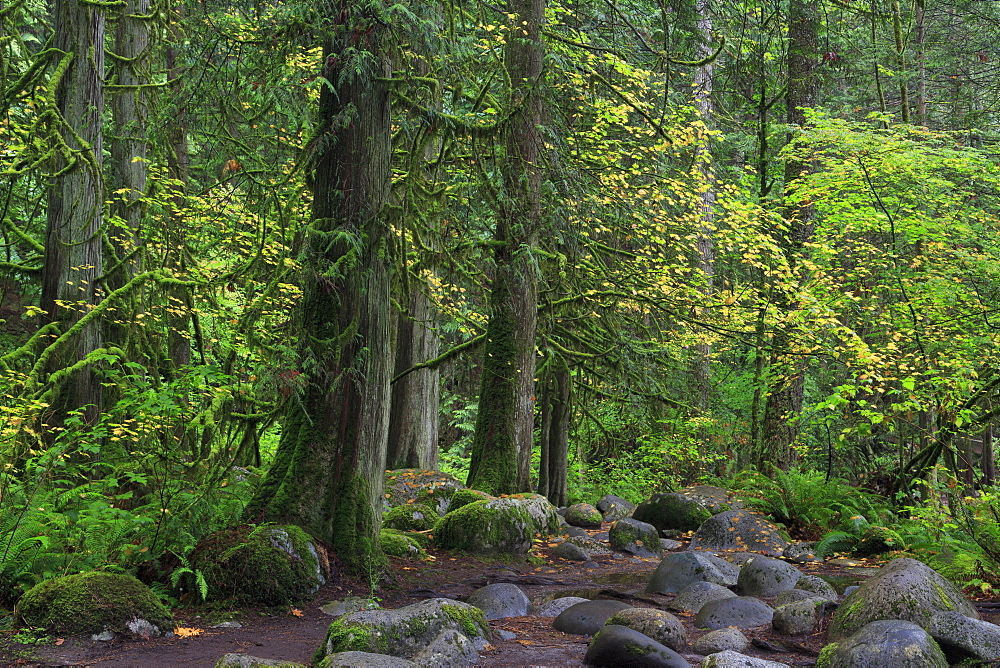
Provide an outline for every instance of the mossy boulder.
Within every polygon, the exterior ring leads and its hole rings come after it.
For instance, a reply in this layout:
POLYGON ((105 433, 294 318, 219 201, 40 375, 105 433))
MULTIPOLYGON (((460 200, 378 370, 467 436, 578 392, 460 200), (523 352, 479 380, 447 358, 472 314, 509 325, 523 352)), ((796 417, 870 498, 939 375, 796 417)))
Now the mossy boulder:
POLYGON ((561 528, 560 517, 557 510, 545 496, 534 493, 521 493, 503 497, 519 501, 530 515, 534 523, 534 532, 545 535, 559 535, 561 528))
POLYGON ((392 508, 383 514, 383 526, 390 529, 405 531, 422 531, 431 529, 439 516, 430 506, 420 503, 410 503, 392 508))
MULTIPOLYGON (((758 513, 742 510, 731 510, 713 516, 700 526, 692 538, 689 549, 696 550, 717 550, 757 552, 776 557, 781 556, 789 543, 784 537, 780 528, 758 513)), ((638 518, 638 514, 633 515, 638 518)))
POLYGON ((885 666, 895 668, 945 668, 949 665, 942 650, 930 635, 918 625, 910 622, 893 619, 875 621, 861 627, 851 636, 838 642, 832 642, 823 648, 816 662, 816 668, 851 668, 873 666, 885 666))
POLYGON ((536 527, 536 522, 522 503, 514 499, 499 498, 474 502, 449 513, 439 519, 433 530, 435 544, 440 548, 466 551, 478 554, 513 554, 522 555, 528 553, 536 527))
POLYGON ((16 611, 26 624, 60 633, 99 633, 105 630, 141 637, 158 636, 173 630, 172 615, 148 587, 132 576, 94 571, 86 573, 56 578, 40 583, 24 594, 17 604, 16 611))
POLYGON ((396 557, 418 560, 425 560, 429 557, 422 546, 408 534, 398 531, 390 529, 383 529, 380 533, 379 537, 381 549, 386 555, 396 557))
POLYGON ((856 556, 862 557, 876 555, 902 549, 906 546, 899 533, 886 527, 878 526, 869 526, 853 548, 852 553, 856 556))
POLYGON ((837 610, 828 628, 828 635, 831 640, 838 640, 847 637, 871 622, 881 620, 905 620, 925 627, 934 614, 940 612, 957 612, 974 619, 979 619, 979 615, 973 606, 954 585, 925 564, 910 558, 899 558, 888 563, 845 598, 837 610))
POLYGON ((314 657, 314 663, 320 664, 327 655, 350 651, 384 654, 405 658, 412 658, 446 631, 455 631, 474 641, 480 638, 487 641, 491 640, 490 631, 482 611, 474 606, 448 599, 438 598, 427 600, 394 610, 365 610, 343 616, 331 624, 323 643, 314 657))
POLYGON ((433 490, 446 489, 462 489, 466 487, 456 477, 443 472, 420 469, 398 469, 385 471, 385 498, 384 507, 387 509, 419 500, 426 501, 426 495, 433 490))
POLYGON ((660 493, 639 504, 633 512, 632 517, 636 520, 653 525, 659 531, 667 530, 694 531, 712 516, 712 512, 702 505, 696 500, 677 493, 660 493))
POLYGON ((656 529, 652 525, 630 518, 623 518, 614 522, 609 531, 609 542, 612 549, 621 552, 630 553, 640 557, 660 556, 663 551, 656 529))
POLYGON ((586 503, 578 503, 569 506, 566 510, 565 515, 566 521, 569 525, 584 528, 600 528, 603 521, 603 517, 600 511, 595 507, 586 503))
POLYGON ((418 494, 417 502, 433 508, 438 516, 442 516, 447 513, 475 501, 493 499, 494 497, 482 491, 466 488, 457 488, 444 486, 426 488, 418 494))
POLYGON ((215 664, 214 668, 252 668, 265 667, 288 668, 307 668, 302 664, 281 660, 269 659, 234 653, 227 653, 215 664))
POLYGON ((707 509, 714 515, 725 511, 742 509, 743 505, 731 492, 723 488, 707 485, 694 485, 678 489, 677 493, 695 501, 707 509))
MULTIPOLYGON (((208 585, 208 600, 230 599, 242 603, 258 603, 266 605, 281 605, 305 600, 317 591, 325 579, 317 546, 305 531, 294 525, 241 525, 231 529, 215 532, 198 543, 190 558, 191 567, 202 572, 208 585)), ((193 587, 193 583, 188 582, 187 587, 193 587)))

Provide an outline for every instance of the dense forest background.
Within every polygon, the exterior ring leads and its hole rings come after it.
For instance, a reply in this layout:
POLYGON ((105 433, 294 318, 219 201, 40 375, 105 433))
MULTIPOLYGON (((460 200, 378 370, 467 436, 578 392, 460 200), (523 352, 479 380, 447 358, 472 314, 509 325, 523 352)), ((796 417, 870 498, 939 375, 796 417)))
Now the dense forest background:
POLYGON ((999 551, 992 429, 1000 410, 998 168, 1000 7, 985 0, 747 0, 511 0, 505 3, 330 0, 291 2, 13 0, 0 7, 0 411, 0 582, 7 600, 40 579, 100 567, 136 571, 171 556, 175 567, 207 532, 244 520, 294 522, 330 544, 349 566, 377 558, 384 469, 439 468, 493 494, 538 490, 559 506, 611 492, 636 501, 677 485, 709 479, 752 490, 775 516, 814 538, 840 531, 864 498, 870 521, 896 522, 909 546, 960 544, 959 576, 989 588, 999 551))

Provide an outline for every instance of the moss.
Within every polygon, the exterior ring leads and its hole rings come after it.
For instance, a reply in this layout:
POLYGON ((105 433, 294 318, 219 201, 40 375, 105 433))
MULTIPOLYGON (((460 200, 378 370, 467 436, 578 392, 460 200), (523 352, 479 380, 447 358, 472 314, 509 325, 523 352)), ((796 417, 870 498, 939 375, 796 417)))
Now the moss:
POLYGON ((697 529, 714 514, 694 500, 677 493, 656 494, 650 499, 638 505, 632 515, 634 519, 653 525, 659 531, 666 529, 674 529, 684 531, 692 531, 697 529))
POLYGON ((438 517, 437 513, 429 506, 421 503, 415 503, 401 505, 386 511, 383 516, 383 527, 405 531, 411 530, 422 531, 431 529, 438 517))
POLYGON ((625 642, 624 647, 625 653, 632 656, 644 656, 650 653, 652 650, 652 646, 645 646, 632 642, 625 642))
POLYGON ((325 641, 316 652, 313 659, 313 663, 317 663, 330 654, 351 651, 356 651, 383 654, 388 652, 388 641, 377 634, 373 634, 371 628, 364 625, 343 623, 338 620, 333 622, 328 629, 325 641))
POLYGON ((472 489, 455 490, 450 500, 449 511, 453 511, 477 501, 486 500, 493 498, 487 493, 472 489))
POLYGON ((447 605, 442 605, 440 609, 461 627, 463 633, 470 638, 481 637, 489 638, 489 627, 485 617, 485 613, 479 608, 461 608, 457 606, 447 605))
POLYGON ((386 529, 381 532, 379 537, 381 549, 386 555, 404 558, 425 560, 428 556, 422 547, 414 540, 407 535, 403 533, 389 529, 386 529))
POLYGON ((835 654, 840 643, 830 643, 821 649, 820 653, 815 665, 816 668, 828 668, 832 663, 835 654))
POLYGON ((451 512, 439 519, 434 528, 435 544, 445 549, 454 549, 483 554, 510 553, 525 554, 530 547, 533 521, 528 512, 517 501, 498 499, 491 501, 477 501, 451 512))
POLYGON ((65 633, 96 633, 106 628, 121 632, 126 629, 125 624, 135 618, 145 619, 165 632, 173 629, 173 623, 171 615, 149 588, 131 576, 94 571, 86 573, 52 579, 35 586, 18 601, 17 611, 27 624, 65 633))

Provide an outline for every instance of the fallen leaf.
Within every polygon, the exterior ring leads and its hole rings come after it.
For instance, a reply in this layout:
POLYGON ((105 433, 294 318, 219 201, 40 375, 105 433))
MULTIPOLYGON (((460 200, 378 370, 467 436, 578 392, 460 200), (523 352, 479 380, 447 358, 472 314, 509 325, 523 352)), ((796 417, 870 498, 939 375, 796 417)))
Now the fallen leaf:
POLYGON ((203 633, 203 629, 198 628, 186 627, 178 627, 173 631, 177 636, 182 638, 195 637, 200 635, 203 633))
POLYGON ((62 638, 57 638, 54 644, 58 646, 63 644, 66 641, 62 638))
POLYGON ((300 609, 292 608, 290 611, 291 614, 298 617, 303 617, 304 615, 303 611, 300 609))

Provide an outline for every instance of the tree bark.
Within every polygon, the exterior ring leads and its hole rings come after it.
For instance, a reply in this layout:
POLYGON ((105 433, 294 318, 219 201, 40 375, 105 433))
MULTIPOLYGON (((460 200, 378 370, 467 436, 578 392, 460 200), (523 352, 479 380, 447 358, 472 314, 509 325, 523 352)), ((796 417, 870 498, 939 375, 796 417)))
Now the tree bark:
POLYGON ((507 4, 511 18, 511 35, 505 48, 505 62, 511 83, 512 115, 504 129, 505 160, 502 168, 505 193, 499 204, 498 219, 494 233, 495 263, 479 408, 472 448, 468 486, 495 494, 512 493, 530 490, 530 460, 534 425, 535 341, 537 326, 538 276, 531 250, 536 246, 541 216, 541 147, 542 100, 537 90, 542 70, 543 49, 541 34, 546 0, 515 0, 507 4))
MULTIPOLYGON (((75 0, 56 0, 54 13, 55 31, 54 48, 66 54, 56 71, 62 73, 55 92, 57 105, 64 124, 58 129, 69 153, 57 152, 56 176, 49 191, 41 305, 51 320, 59 322, 65 333, 102 298, 97 279, 103 274, 102 230, 104 195, 102 173, 105 58, 104 52, 105 22, 102 8, 75 0)), ((84 414, 88 422, 96 418, 102 407, 102 389, 98 378, 89 365, 72 374, 54 407, 56 423, 69 411, 85 407, 84 414)), ((88 354, 103 347, 103 336, 99 324, 93 321, 74 336, 70 345, 53 356, 50 373, 86 359, 88 354)))
POLYGON ((546 377, 541 386, 542 417, 541 424, 541 459, 539 469, 539 483, 538 492, 548 498, 556 506, 567 506, 568 453, 569 433, 571 413, 571 394, 572 378, 568 367, 557 362, 558 367, 546 373, 546 377))
POLYGON ((390 185, 391 134, 389 88, 392 71, 385 47, 389 28, 379 15, 381 7, 370 3, 346 3, 336 32, 323 47, 323 76, 329 84, 321 92, 313 187, 313 222, 306 241, 301 280, 303 291, 300 316, 301 372, 305 379, 303 393, 290 402, 274 463, 246 512, 249 519, 296 523, 333 546, 341 560, 354 571, 385 563, 378 542, 382 508, 392 365, 389 283, 389 231, 383 211, 390 185))

